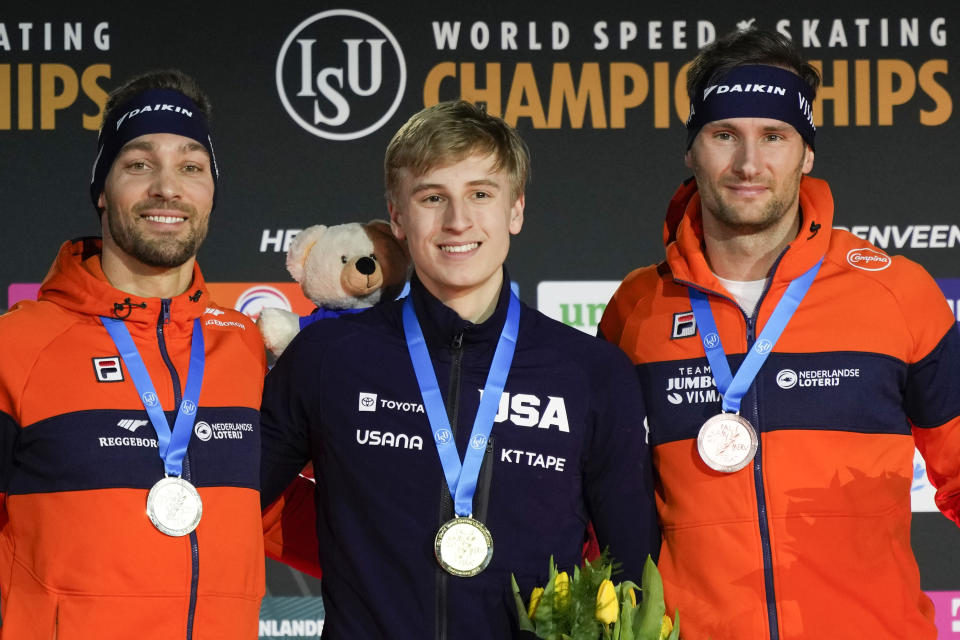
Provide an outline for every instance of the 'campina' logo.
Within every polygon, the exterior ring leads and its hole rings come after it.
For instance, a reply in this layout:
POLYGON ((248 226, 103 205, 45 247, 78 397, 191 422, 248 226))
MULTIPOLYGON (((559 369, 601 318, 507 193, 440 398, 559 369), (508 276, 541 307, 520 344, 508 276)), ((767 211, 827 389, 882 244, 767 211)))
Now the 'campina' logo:
POLYGON ((876 249, 865 247, 864 248, 854 249, 848 252, 847 257, 848 263, 857 268, 869 271, 878 271, 883 270, 889 267, 891 263, 891 258, 884 253, 876 249))
POLYGON ((122 419, 118 422, 117 426, 125 429, 131 432, 134 432, 140 427, 147 424, 149 422, 146 420, 132 419, 122 419))
POLYGON ((369 15, 350 9, 333 9, 316 14, 300 23, 289 35, 281 48, 276 65, 276 81, 279 97, 289 115, 303 128, 314 135, 331 140, 350 140, 364 137, 382 127, 396 111, 404 94, 406 78, 405 60, 398 42, 384 24, 369 15))

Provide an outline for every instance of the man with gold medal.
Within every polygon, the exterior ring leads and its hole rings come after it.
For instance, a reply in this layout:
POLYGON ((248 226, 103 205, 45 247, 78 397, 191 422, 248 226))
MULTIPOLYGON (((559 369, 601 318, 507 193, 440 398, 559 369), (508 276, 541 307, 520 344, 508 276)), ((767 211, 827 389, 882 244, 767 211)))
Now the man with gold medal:
POLYGON ((512 290, 505 266, 511 236, 522 229, 529 158, 525 144, 503 120, 463 101, 433 105, 412 117, 389 142, 385 162, 388 209, 394 234, 408 245, 415 269, 408 297, 350 317, 316 323, 299 333, 267 377, 263 406, 263 500, 267 506, 309 460, 317 477, 317 524, 325 612, 324 638, 509 638, 517 634, 510 574, 527 593, 544 579, 550 555, 560 567, 579 565, 588 522, 593 521, 599 540, 623 566, 622 578, 638 579, 648 553, 655 556, 659 537, 653 512, 643 406, 634 369, 615 348, 554 321, 523 304, 512 290))

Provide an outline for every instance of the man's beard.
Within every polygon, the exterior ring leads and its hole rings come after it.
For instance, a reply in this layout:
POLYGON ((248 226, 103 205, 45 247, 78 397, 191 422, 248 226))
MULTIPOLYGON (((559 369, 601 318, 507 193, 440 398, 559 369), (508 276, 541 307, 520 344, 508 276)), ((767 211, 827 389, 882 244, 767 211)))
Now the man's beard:
POLYGON ((797 193, 802 176, 802 160, 795 173, 787 177, 789 184, 781 185, 779 189, 775 189, 773 196, 764 206, 760 216, 746 222, 736 207, 725 201, 720 195, 722 187, 717 189, 711 211, 716 221, 725 228, 738 234, 748 234, 762 232, 777 224, 792 206, 797 193))
POLYGON ((200 220, 195 207, 182 203, 151 200, 138 203, 132 209, 130 217, 123 217, 107 203, 106 210, 110 234, 117 246, 127 254, 146 265, 159 268, 170 268, 179 267, 196 255, 207 233, 208 225, 208 218, 200 220), (184 224, 188 225, 188 234, 184 237, 171 235, 167 237, 147 237, 137 224, 140 212, 146 210, 158 211, 163 209, 173 212, 180 211, 190 216, 184 224))

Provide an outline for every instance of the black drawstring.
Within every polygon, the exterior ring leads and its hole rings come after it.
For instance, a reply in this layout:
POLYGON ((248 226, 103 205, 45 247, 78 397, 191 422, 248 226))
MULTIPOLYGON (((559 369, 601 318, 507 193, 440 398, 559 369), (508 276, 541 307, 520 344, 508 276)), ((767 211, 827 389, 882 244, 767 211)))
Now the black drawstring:
POLYGON ((113 314, 115 317, 122 320, 128 318, 132 312, 133 308, 147 309, 148 304, 143 302, 137 304, 133 303, 129 297, 122 302, 114 303, 113 314))

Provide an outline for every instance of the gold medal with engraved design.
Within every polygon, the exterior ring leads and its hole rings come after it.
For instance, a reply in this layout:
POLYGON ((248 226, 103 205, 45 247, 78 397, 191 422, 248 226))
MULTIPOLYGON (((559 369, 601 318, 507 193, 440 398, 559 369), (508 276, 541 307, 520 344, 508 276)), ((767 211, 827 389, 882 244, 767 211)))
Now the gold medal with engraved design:
POLYGON ((491 534, 484 524, 470 517, 457 517, 443 524, 436 535, 434 546, 435 555, 441 567, 453 576, 468 577, 477 575, 487 567, 493 555, 493 543, 491 534))

